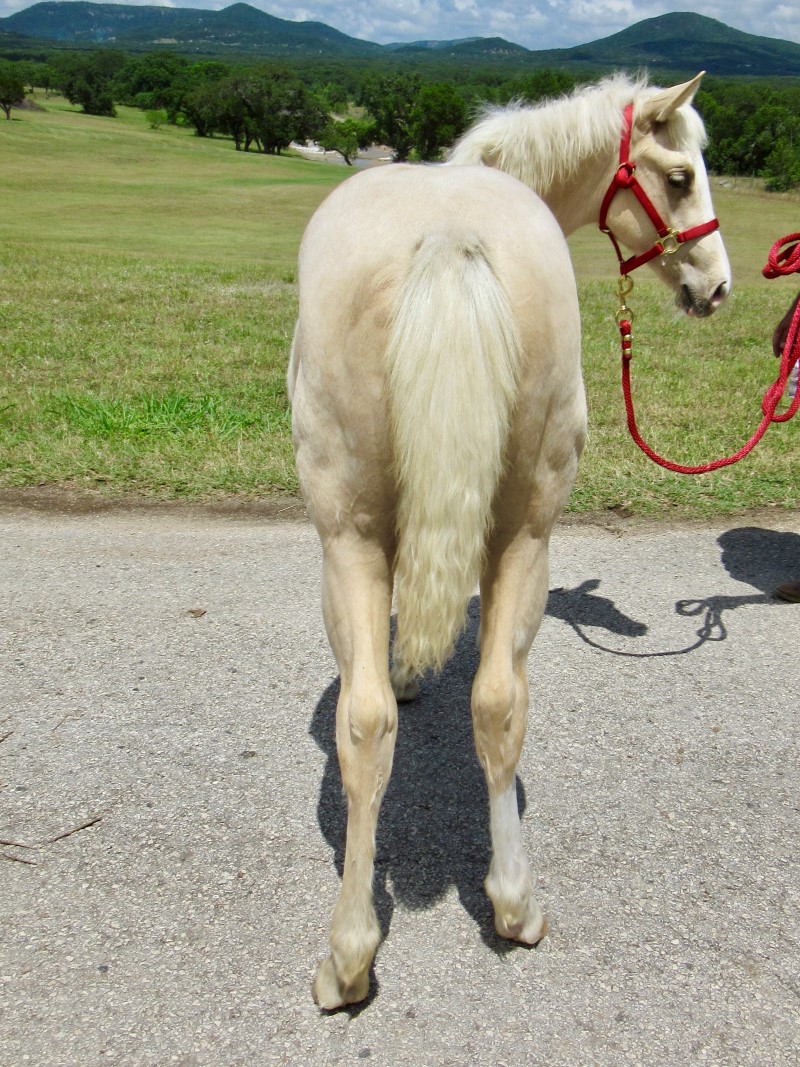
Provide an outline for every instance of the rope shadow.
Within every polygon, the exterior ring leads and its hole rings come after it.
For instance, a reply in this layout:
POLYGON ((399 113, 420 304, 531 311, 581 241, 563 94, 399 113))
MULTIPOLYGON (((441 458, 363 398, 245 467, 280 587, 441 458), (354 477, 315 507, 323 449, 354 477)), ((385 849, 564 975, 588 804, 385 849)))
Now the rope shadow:
POLYGON ((728 633, 722 613, 749 604, 766 602, 768 598, 762 594, 742 596, 714 596, 698 600, 682 600, 675 603, 675 610, 678 615, 690 618, 700 616, 702 621, 693 641, 681 648, 644 652, 638 652, 612 648, 589 636, 585 631, 585 627, 603 628, 612 634, 636 638, 646 635, 650 628, 623 615, 608 598, 589 595, 585 588, 597 588, 600 580, 590 580, 573 590, 561 588, 551 591, 546 613, 563 621, 570 626, 583 643, 597 650, 625 658, 662 658, 690 654, 708 642, 727 640, 728 633))
POLYGON ((609 598, 593 595, 600 584, 599 579, 590 579, 573 589, 559 588, 551 591, 545 612, 570 626, 583 643, 600 651, 626 658, 664 658, 692 653, 708 642, 722 642, 729 637, 723 614, 747 605, 772 603, 771 590, 789 575, 800 571, 800 534, 744 527, 728 530, 718 537, 723 565, 734 580, 754 586, 760 592, 741 596, 717 595, 699 599, 683 599, 675 602, 675 613, 682 617, 702 619, 693 641, 683 647, 649 652, 636 652, 612 648, 588 636, 584 627, 598 627, 620 636, 638 638, 650 632, 648 626, 623 614, 609 598))

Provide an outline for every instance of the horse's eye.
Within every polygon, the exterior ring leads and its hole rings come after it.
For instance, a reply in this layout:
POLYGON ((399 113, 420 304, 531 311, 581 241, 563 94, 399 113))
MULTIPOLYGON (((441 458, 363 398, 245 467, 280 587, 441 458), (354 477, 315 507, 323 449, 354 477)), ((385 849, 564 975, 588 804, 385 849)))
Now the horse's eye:
POLYGON ((689 189, 691 182, 691 175, 686 171, 673 171, 668 176, 668 182, 672 187, 680 189, 689 189))

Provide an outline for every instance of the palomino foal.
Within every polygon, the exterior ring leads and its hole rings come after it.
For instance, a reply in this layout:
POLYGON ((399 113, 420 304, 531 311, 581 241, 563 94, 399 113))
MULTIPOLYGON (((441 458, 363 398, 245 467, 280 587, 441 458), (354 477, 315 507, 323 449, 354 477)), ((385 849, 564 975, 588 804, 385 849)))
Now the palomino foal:
MULTIPOLYGON (((313 992, 320 1007, 332 1009, 364 999, 380 932, 371 896, 376 822, 391 771, 398 718, 397 699, 412 699, 425 669, 439 669, 451 653, 476 584, 481 592, 480 659, 471 699, 476 748, 488 785, 492 851, 486 885, 499 935, 533 945, 547 927, 534 895, 517 810, 515 776, 526 728, 528 697, 526 658, 542 617, 548 591, 548 544, 552 528, 570 493, 585 435, 586 413, 580 365, 580 329, 576 288, 563 233, 597 219, 603 194, 617 168, 623 109, 634 103, 630 156, 663 220, 682 231, 711 216, 710 198, 701 156, 702 126, 689 104, 698 80, 663 92, 617 77, 548 106, 491 111, 455 148, 450 166, 393 166, 357 173, 329 196, 308 225, 300 253, 300 309, 288 375, 298 473, 310 513, 323 545, 323 616, 342 679, 335 734, 349 812, 343 881, 330 928, 330 953, 319 968, 313 992), (389 675, 389 634, 393 592, 399 620, 389 675)), ((652 261, 689 313, 709 314, 729 289, 729 269, 718 233, 710 233, 652 261)), ((607 216, 617 239, 637 253, 653 244, 652 225, 631 197, 616 196, 607 216)))

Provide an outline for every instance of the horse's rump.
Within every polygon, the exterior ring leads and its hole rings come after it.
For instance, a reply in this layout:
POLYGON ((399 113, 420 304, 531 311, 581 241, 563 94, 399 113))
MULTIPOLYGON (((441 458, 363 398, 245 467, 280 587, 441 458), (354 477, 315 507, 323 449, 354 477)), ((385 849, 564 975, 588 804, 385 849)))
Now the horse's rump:
POLYGON ((333 524, 380 525, 380 509, 391 512, 398 630, 396 654, 409 674, 440 668, 451 652, 481 572, 497 488, 503 472, 512 427, 535 447, 556 393, 572 398, 580 388, 574 281, 564 239, 548 210, 531 191, 507 175, 484 168, 395 168, 361 174, 338 189, 316 216, 301 255, 301 311, 290 379, 299 373, 299 394, 294 400, 296 425, 301 429, 298 467, 303 485, 315 482, 311 512, 324 538, 333 524), (536 394, 536 414, 517 410, 519 393, 536 394), (316 443, 307 439, 305 404, 313 408, 316 443), (321 515, 318 501, 336 496, 337 514, 321 515), (321 449, 325 448, 325 493, 320 488, 321 449), (356 262, 349 255, 350 242, 363 249, 356 262), (558 323, 564 326, 565 348, 559 350, 558 323))

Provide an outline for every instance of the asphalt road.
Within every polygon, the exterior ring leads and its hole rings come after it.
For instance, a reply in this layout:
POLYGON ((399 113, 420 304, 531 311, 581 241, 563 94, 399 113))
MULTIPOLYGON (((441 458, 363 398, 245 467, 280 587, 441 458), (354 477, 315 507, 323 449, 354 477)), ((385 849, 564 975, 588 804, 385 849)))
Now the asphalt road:
POLYGON ((371 998, 361 1010, 325 1016, 313 1006, 309 988, 339 884, 345 816, 334 748, 336 673, 320 621, 318 545, 308 525, 185 511, 130 510, 68 515, 5 505, 0 510, 0 1057, 3 1067, 66 1065, 525 1065, 557 1066, 788 1065, 800 1062, 798 687, 800 608, 771 600, 773 585, 800 574, 800 512, 688 527, 561 527, 553 542, 552 597, 528 668, 534 709, 518 784, 524 834, 552 932, 536 951, 497 941, 481 885, 488 860, 485 793, 470 737, 468 690, 475 663, 476 604, 454 660, 402 714, 394 773, 379 828, 376 897, 386 938, 378 954, 371 998))

